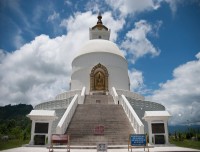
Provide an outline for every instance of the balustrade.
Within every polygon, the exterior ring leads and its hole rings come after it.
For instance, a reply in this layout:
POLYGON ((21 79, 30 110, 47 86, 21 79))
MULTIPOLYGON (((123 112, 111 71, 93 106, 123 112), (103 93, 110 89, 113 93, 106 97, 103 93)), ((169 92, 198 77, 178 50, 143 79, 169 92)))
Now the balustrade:
POLYGON ((143 134, 144 132, 144 126, 143 124, 136 113, 132 107, 129 102, 123 94, 121 95, 122 99, 121 97, 120 102, 121 103, 123 108, 124 108, 125 113, 126 113, 133 128, 135 133, 138 134, 143 134))
POLYGON ((78 94, 76 94, 72 100, 70 104, 66 110, 64 114, 58 124, 56 129, 56 133, 59 134, 64 134, 71 120, 71 118, 72 118, 78 104, 78 94))

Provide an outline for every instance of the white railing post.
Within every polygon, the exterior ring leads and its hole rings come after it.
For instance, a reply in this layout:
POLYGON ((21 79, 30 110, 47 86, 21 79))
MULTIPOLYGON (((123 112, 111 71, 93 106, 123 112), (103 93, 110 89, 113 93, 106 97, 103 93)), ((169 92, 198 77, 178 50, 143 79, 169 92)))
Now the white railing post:
POLYGON ((131 124, 136 134, 143 134, 144 132, 144 126, 143 124, 136 113, 132 107, 129 102, 123 94, 121 95, 122 99, 121 98, 122 106, 123 106, 125 113, 126 111, 127 117, 128 117, 131 124))
POLYGON ((112 87, 111 94, 113 98, 115 104, 119 104, 118 103, 119 100, 118 95, 116 91, 115 87, 112 87))
POLYGON ((81 92, 80 97, 78 102, 79 104, 83 104, 85 99, 86 89, 86 87, 83 87, 81 92))

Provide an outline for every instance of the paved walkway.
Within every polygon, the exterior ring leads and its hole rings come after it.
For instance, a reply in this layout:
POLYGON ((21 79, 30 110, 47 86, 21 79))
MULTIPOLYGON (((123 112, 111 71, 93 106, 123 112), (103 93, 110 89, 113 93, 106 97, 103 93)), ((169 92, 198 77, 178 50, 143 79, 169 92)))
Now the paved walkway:
MULTIPOLYGON (((190 151, 200 151, 200 150, 191 149, 189 148, 185 148, 173 146, 168 146, 170 147, 159 147, 149 148, 149 151, 152 152, 159 152, 166 151, 173 152, 177 151, 181 152, 190 151)), ((20 148, 16 148, 7 150, 0 151, 3 152, 48 152, 49 150, 47 148, 43 147, 18 147, 20 148)), ((97 150, 95 149, 71 149, 70 152, 97 152, 97 150)), ((106 152, 128 152, 128 149, 108 149, 108 151, 106 152)), ((136 148, 138 149, 134 149, 131 151, 136 152, 140 152, 145 150, 142 148, 136 148)), ((66 152, 66 150, 64 149, 55 149, 54 152, 66 152)), ((147 152, 147 149, 146 150, 147 152)))

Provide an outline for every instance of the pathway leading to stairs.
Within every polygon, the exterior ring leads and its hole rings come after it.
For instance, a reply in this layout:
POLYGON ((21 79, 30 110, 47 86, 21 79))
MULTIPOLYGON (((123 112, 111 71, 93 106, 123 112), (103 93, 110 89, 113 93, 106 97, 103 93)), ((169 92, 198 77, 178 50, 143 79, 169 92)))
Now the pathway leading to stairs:
MULTIPOLYGON (((148 150, 151 152, 182 152, 194 151, 192 152, 196 151, 200 151, 200 150, 195 149, 187 148, 172 146, 165 146, 161 147, 157 147, 151 148, 148 150)), ((2 152, 48 152, 48 149, 45 147, 17 147, 19 148, 15 148, 1 151, 2 152)), ((70 152, 97 152, 97 150, 95 149, 81 149, 81 147, 76 149, 71 149, 70 152)), ((128 150, 127 148, 121 149, 113 148, 115 149, 108 149, 108 152, 128 152, 128 150)), ((144 148, 136 148, 131 151, 135 152, 144 152, 144 148)), ((66 149, 56 149, 55 152, 66 152, 66 149)), ((145 151, 147 152, 147 150, 145 151)))

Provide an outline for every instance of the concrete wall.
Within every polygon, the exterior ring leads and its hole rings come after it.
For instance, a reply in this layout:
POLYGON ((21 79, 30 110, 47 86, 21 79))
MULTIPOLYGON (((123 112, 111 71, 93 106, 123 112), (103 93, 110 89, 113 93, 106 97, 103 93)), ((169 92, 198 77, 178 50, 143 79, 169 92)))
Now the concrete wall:
POLYGON ((104 29, 100 30, 97 29, 97 28, 93 30, 90 28, 90 39, 102 39, 109 40, 110 36, 110 30, 108 30, 108 31, 104 29))

